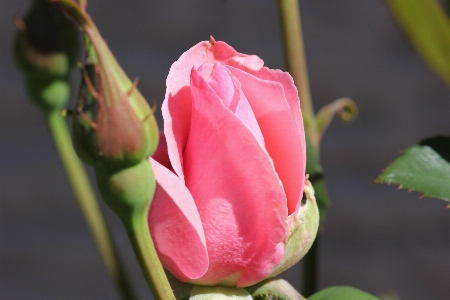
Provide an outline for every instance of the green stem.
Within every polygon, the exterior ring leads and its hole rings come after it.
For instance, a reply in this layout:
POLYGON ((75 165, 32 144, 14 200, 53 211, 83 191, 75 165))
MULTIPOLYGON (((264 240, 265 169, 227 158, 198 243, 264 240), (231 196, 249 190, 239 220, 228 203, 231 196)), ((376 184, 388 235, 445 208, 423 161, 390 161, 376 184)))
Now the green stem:
POLYGON ((300 104, 305 124, 305 130, 308 131, 315 148, 318 148, 318 141, 316 141, 315 115, 310 92, 309 81, 303 39, 301 24, 300 11, 298 0, 278 0, 278 7, 281 25, 284 48, 287 69, 293 78, 296 86, 299 91, 300 104))
POLYGON ((85 218, 108 272, 122 295, 123 299, 137 299, 127 278, 125 271, 113 242, 102 213, 90 184, 86 173, 82 165, 73 149, 68 128, 63 117, 59 116, 59 112, 48 112, 46 116, 51 133, 68 178, 74 192, 80 208, 85 218))
MULTIPOLYGON (((310 91, 306 60, 301 26, 300 11, 298 0, 278 0, 278 7, 281 25, 285 55, 286 64, 288 70, 292 76, 299 91, 300 105, 302 111, 307 139, 310 147, 307 150, 307 163, 316 166, 315 169, 321 169, 319 161, 319 151, 320 135, 317 129, 316 120, 310 91)), ((317 248, 317 239, 303 260, 304 264, 303 275, 304 280, 303 287, 304 291, 302 295, 307 296, 312 294, 316 291, 317 285, 317 263, 318 259, 317 248)), ((322 197, 317 197, 318 203, 324 204, 328 203, 328 198, 322 178, 319 178, 321 186, 315 192, 322 197)), ((315 190, 318 183, 313 183, 315 190)), ((321 213, 323 216, 324 208, 321 213)))
POLYGON ((135 211, 128 215, 122 214, 121 217, 127 231, 135 253, 145 278, 151 290, 153 295, 156 300, 175 300, 174 294, 157 254, 150 232, 147 218, 150 205, 149 205, 142 211, 135 211))
POLYGON ((303 293, 302 293, 304 297, 309 297, 317 291, 317 281, 318 275, 317 277, 318 263, 318 247, 319 233, 318 233, 314 242, 310 249, 303 259, 303 293))

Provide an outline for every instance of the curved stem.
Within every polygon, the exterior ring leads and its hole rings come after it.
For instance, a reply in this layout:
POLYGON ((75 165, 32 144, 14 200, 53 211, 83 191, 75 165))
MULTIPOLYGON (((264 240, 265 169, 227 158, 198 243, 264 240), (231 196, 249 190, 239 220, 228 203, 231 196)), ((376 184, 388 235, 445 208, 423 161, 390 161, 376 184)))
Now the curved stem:
POLYGON ((305 124, 305 130, 307 130, 313 143, 315 150, 318 148, 318 141, 316 140, 315 115, 311 97, 304 46, 301 24, 300 12, 298 0, 278 0, 278 7, 280 18, 283 40, 286 64, 288 72, 290 73, 294 80, 294 82, 299 91, 300 104, 305 124))
POLYGON ((90 184, 86 173, 81 163, 73 149, 70 138, 70 134, 64 119, 58 113, 54 111, 47 113, 46 118, 58 152, 70 183, 74 192, 80 208, 85 218, 108 272, 122 295, 123 299, 131 300, 136 299, 135 295, 127 278, 125 271, 113 242, 102 213, 90 184))
POLYGON ((174 294, 157 254, 150 232, 147 218, 150 204, 142 211, 137 211, 131 212, 131 215, 122 214, 121 217, 127 231, 137 258, 145 278, 151 290, 153 295, 156 300, 175 300, 174 294))
MULTIPOLYGON (((317 129, 316 121, 310 91, 306 60, 301 26, 300 11, 298 0, 278 0, 278 7, 282 32, 286 63, 288 71, 290 72, 299 91, 300 105, 303 116, 306 134, 311 146, 307 151, 307 160, 308 164, 316 166, 315 169, 320 169, 319 156, 319 151, 320 135, 317 129)), ((317 263, 318 259, 317 248, 317 238, 313 245, 307 254, 303 259, 304 264, 303 273, 303 295, 307 297, 315 292, 317 288, 317 263)), ((317 198, 318 203, 326 204, 328 201, 328 197, 323 185, 323 178, 318 182, 313 182, 314 189, 322 196, 317 198)))

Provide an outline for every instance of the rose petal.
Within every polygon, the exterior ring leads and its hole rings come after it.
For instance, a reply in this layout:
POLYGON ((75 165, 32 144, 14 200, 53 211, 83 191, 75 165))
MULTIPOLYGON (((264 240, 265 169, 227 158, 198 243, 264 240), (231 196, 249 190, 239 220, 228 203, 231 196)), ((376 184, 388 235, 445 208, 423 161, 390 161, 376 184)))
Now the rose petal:
POLYGON ((155 194, 148 217, 150 230, 160 259, 164 267, 180 280, 184 281, 201 277, 208 268, 208 256, 205 239, 204 231, 196 205, 189 191, 182 182, 176 175, 150 157, 150 159, 157 183, 155 194))
POLYGON ((223 65, 215 63, 214 64, 206 63, 201 66, 198 70, 202 75, 203 77, 221 100, 225 107, 229 108, 248 128, 254 135, 262 147, 264 147, 264 140, 255 116, 249 103, 243 92, 242 92, 240 83, 236 78, 232 78, 230 73, 223 65))
MULTIPOLYGON (((304 124, 300 107, 300 103, 297 89, 294 83, 293 79, 289 73, 278 70, 274 70, 264 67, 261 70, 255 73, 255 76, 265 80, 270 80, 278 82, 282 84, 286 98, 290 108, 292 114, 296 123, 298 131, 303 141, 304 139, 304 124)), ((306 153, 306 143, 302 143, 303 149, 302 153, 306 153)))
POLYGON ((299 125, 295 118, 291 108, 286 98, 284 89, 282 84, 278 82, 263 80, 241 70, 228 66, 229 71, 241 82, 243 92, 251 105, 265 140, 267 150, 274 163, 276 171, 282 182, 287 196, 289 215, 298 209, 303 193, 303 186, 305 178, 306 160, 306 156, 304 136, 304 132, 298 129, 299 125))
POLYGON ((207 273, 194 283, 207 284, 216 284, 228 277, 248 267, 261 265, 270 260, 277 250, 277 245, 287 236, 283 221, 287 218, 286 198, 280 182, 268 155, 245 125, 227 108, 223 105, 217 95, 197 71, 193 69, 191 77, 191 87, 193 103, 191 129, 184 153, 185 178, 187 186, 194 198, 198 208, 205 232, 210 264, 207 273))
POLYGON ((285 248, 283 243, 279 243, 276 248, 276 252, 271 258, 271 259, 267 261, 263 264, 257 266, 253 266, 247 269, 243 270, 238 282, 236 286, 241 287, 250 286, 259 282, 262 278, 266 278, 270 274, 271 274, 273 269, 277 266, 284 256, 285 248))
POLYGON ((179 59, 172 65, 167 78, 166 83, 167 88, 165 98, 162 107, 162 112, 164 120, 164 131, 166 136, 169 156, 174 170, 179 177, 184 181, 183 166, 183 152, 187 139, 190 127, 191 109, 191 100, 189 84, 190 82, 190 72, 193 67, 196 69, 206 62, 220 62, 224 64, 229 64, 250 71, 255 72, 259 70, 263 67, 264 63, 260 58, 254 55, 247 55, 239 53, 233 48, 224 42, 216 42, 212 37, 209 42, 205 41, 199 43, 183 53, 179 59))

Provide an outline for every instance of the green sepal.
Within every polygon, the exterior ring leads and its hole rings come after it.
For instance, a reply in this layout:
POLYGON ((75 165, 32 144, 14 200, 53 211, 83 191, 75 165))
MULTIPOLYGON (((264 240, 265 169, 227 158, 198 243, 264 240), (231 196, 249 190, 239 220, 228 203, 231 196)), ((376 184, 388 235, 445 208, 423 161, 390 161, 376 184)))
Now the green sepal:
POLYGON ((255 285, 245 288, 252 296, 256 300, 267 300, 271 299, 276 300, 304 300, 306 299, 285 280, 277 278, 272 277, 265 280, 255 285))
POLYGON ((314 243, 319 227, 319 213, 316 201, 314 195, 314 190, 310 182, 306 181, 305 183, 304 192, 306 196, 306 202, 300 207, 298 212, 289 216, 287 220, 290 227, 289 237, 286 239, 284 247, 285 249, 283 258, 279 264, 274 269, 269 276, 276 276, 294 265, 301 259, 302 259, 314 243))
POLYGON ((246 289, 242 288, 235 288, 219 286, 194 286, 191 293, 189 300, 253 300, 252 296, 249 293, 246 289))
MULTIPOLYGON (((99 156, 98 150, 96 145, 95 130, 93 126, 85 119, 81 115, 82 112, 86 118, 95 122, 95 118, 97 111, 96 99, 92 95, 87 87, 83 74, 81 74, 81 81, 77 97, 76 106, 73 114, 72 123, 72 136, 74 149, 80 159, 91 166, 95 166, 99 156)), ((89 78, 94 86, 96 85, 96 81, 94 65, 88 63, 83 70, 89 78)))
POLYGON ((307 298, 309 300, 379 300, 379 298, 367 293, 352 287, 348 286, 333 286, 335 287, 330 287, 316 293, 307 298))

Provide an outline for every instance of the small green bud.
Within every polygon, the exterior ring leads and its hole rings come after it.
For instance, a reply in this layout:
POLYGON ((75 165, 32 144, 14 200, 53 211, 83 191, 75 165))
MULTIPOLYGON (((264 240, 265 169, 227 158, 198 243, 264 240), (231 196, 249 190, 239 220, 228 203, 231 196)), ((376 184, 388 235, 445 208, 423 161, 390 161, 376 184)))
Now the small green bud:
POLYGON ((16 23, 18 28, 14 45, 14 55, 16 63, 20 69, 24 72, 27 88, 31 96, 36 103, 46 111, 59 110, 66 105, 70 95, 70 82, 69 80, 70 70, 76 61, 78 56, 78 35, 75 25, 69 21, 61 10, 56 4, 43 0, 35 0, 25 19, 17 18, 16 23))
POLYGON ((127 217, 135 211, 143 211, 144 207, 149 205, 154 193, 155 187, 155 182, 152 168, 150 162, 147 160, 143 160, 138 164, 128 168, 117 171, 112 171, 109 169, 95 168, 97 183, 101 194, 107 204, 121 217, 127 217))
POLYGON ((81 159, 95 167, 99 166, 103 168, 120 169, 135 165, 150 156, 155 150, 159 136, 156 121, 150 108, 131 82, 127 90, 122 90, 111 74, 106 75, 98 69, 98 65, 87 65, 83 71, 84 73, 77 100, 76 113, 73 122, 73 135, 75 150, 81 159), (139 103, 143 103, 142 108, 148 114, 142 118, 135 110, 139 103))
POLYGON ((120 169, 135 165, 153 154, 158 144, 159 132, 152 110, 146 101, 137 89, 137 81, 131 82, 120 67, 104 41, 96 29, 89 27, 94 25, 85 24, 87 57, 83 72, 82 80, 77 100, 75 116, 73 123, 73 134, 75 149, 80 158, 95 167, 99 166, 103 168, 120 169))

